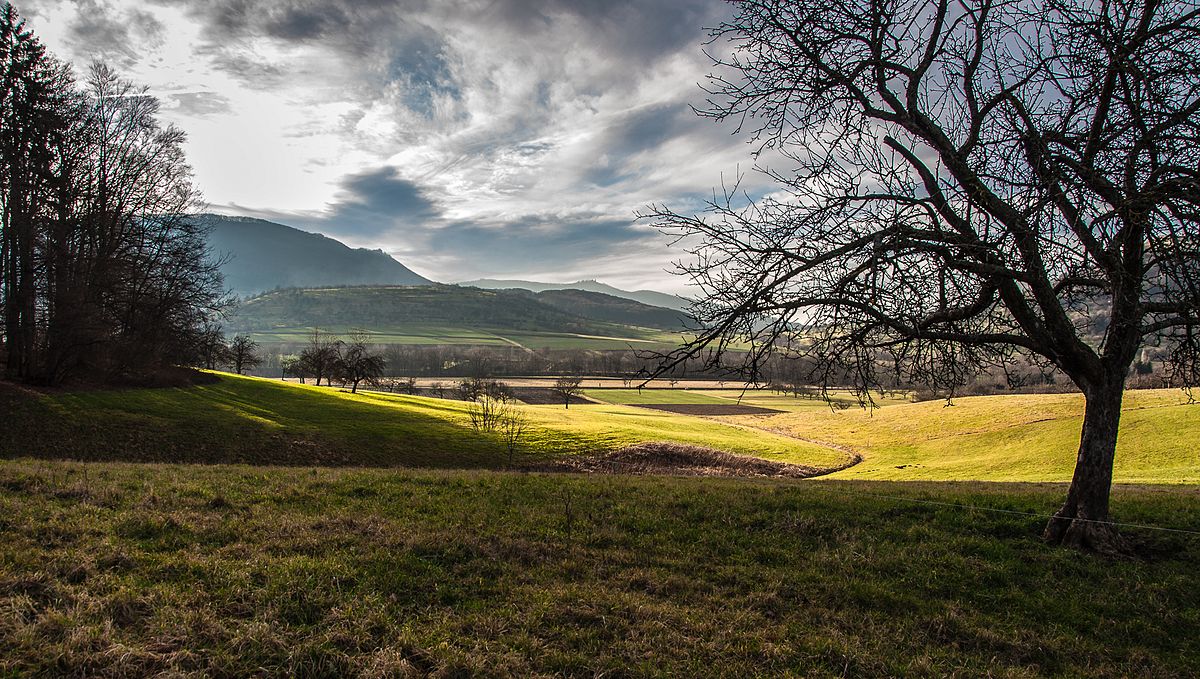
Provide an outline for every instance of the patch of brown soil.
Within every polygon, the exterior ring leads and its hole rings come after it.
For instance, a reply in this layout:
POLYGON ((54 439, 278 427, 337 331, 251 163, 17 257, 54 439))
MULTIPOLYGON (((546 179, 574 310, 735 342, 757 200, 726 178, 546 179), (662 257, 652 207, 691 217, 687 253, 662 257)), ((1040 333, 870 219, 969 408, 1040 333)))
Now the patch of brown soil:
MULTIPOLYGON (((511 391, 514 397, 525 404, 534 405, 563 405, 563 397, 551 388, 533 387, 511 387, 511 391)), ((583 404, 592 404, 596 402, 583 396, 574 395, 570 400, 570 405, 583 404)))
POLYGON ((635 445, 606 453, 568 457, 531 468, 536 471, 644 475, 806 478, 828 472, 823 469, 802 465, 784 463, 728 453, 708 448, 669 443, 656 442, 635 445))
POLYGON ((663 411, 679 414, 703 416, 748 415, 765 415, 781 413, 786 411, 754 406, 735 404, 636 404, 639 407, 663 411))

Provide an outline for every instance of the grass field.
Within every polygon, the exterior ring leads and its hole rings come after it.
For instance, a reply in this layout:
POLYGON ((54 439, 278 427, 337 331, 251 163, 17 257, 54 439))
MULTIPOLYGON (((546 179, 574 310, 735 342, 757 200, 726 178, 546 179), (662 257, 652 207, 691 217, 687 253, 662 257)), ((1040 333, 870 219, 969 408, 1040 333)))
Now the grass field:
MULTIPOLYGON (((1072 477, 1084 406, 1081 394, 1049 394, 974 397, 957 399, 948 408, 943 401, 891 405, 872 411, 852 409, 832 413, 829 409, 776 416, 756 423, 798 436, 844 444, 864 454, 865 462, 834 475, 841 478, 916 480, 1063 481, 1072 477)), ((1187 405, 1179 390, 1127 391, 1124 402, 1114 474, 1117 483, 1200 483, 1200 405, 1187 405)))
MULTIPOLYGON (((3 461, 0 465, 0 676, 532 676, 992 676, 1185 677, 1200 674, 1200 590, 1194 585, 1200 542, 1193 535, 1136 533, 1147 559, 1112 561, 1041 544, 1041 517, 911 502, 926 500, 1045 515, 1062 499, 1062 486, 776 482, 477 473, 3 461)), ((1200 529, 1200 503, 1194 491, 1118 490, 1113 511, 1120 520, 1200 529)))
MULTIPOLYGON (((507 459, 498 436, 477 432, 469 426, 468 404, 459 401, 366 392, 354 395, 334 389, 223 374, 216 384, 174 389, 136 389, 64 392, 33 395, 8 389, 0 392, 11 421, 0 432, 0 452, 2 456, 166 462, 491 468, 502 466, 507 459)), ((615 405, 566 408, 555 406, 520 406, 532 425, 520 445, 520 457, 527 462, 563 455, 606 451, 647 441, 666 441, 712 447, 731 452, 819 467, 835 467, 847 459, 844 453, 784 436, 756 431, 750 436, 739 425, 615 405)))
POLYGON ((653 404, 726 404, 734 402, 722 396, 680 389, 585 389, 584 395, 592 399, 612 404, 636 405, 653 404))

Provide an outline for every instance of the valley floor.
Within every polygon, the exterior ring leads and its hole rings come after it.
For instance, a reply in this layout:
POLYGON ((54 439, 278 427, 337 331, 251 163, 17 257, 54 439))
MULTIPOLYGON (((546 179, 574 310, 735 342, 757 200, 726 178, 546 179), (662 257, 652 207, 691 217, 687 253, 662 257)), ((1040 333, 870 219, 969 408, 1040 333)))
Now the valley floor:
POLYGON ((1184 405, 1177 392, 1136 392, 1127 397, 1112 514, 1137 549, 1137 558, 1110 560, 1042 544, 1040 529, 1064 497, 1081 409, 1077 395, 1015 396, 913 404, 895 398, 869 412, 761 392, 596 389, 587 395, 606 404, 520 407, 530 424, 517 459, 528 469, 616 453, 648 441, 666 441, 665 453, 698 445, 772 462, 828 469, 863 461, 820 481, 506 472, 503 441, 470 427, 466 402, 336 390, 224 375, 217 383, 189 388, 38 392, 0 383, 0 603, 0 676, 713 676, 1197 676, 1200 672, 1200 590, 1194 586, 1200 555, 1200 406, 1184 405), (669 409, 750 405, 775 414, 696 416, 669 409))

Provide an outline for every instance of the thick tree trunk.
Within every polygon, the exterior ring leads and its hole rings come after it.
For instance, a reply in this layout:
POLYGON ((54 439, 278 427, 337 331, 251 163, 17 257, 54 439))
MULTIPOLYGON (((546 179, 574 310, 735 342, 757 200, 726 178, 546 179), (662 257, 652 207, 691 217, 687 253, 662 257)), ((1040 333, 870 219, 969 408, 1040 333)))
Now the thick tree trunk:
POLYGON ((1085 390, 1086 406, 1076 466, 1066 501, 1045 528, 1044 537, 1048 542, 1110 554, 1127 552, 1127 545, 1109 521, 1109 502, 1112 480, 1112 473, 1124 385, 1121 376, 1115 376, 1085 390))

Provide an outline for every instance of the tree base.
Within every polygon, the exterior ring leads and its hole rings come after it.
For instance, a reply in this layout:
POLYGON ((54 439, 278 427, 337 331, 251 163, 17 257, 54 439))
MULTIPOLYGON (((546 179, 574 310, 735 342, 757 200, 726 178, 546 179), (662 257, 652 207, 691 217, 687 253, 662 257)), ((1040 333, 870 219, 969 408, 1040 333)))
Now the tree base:
POLYGON ((1048 543, 1112 557, 1126 557, 1134 554, 1133 548, 1123 536, 1119 533, 1114 525, 1067 514, 1061 510, 1048 523, 1043 534, 1043 539, 1048 543))

